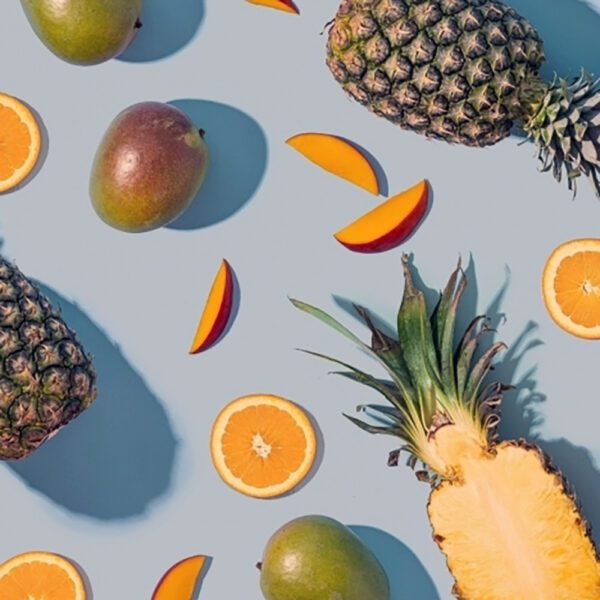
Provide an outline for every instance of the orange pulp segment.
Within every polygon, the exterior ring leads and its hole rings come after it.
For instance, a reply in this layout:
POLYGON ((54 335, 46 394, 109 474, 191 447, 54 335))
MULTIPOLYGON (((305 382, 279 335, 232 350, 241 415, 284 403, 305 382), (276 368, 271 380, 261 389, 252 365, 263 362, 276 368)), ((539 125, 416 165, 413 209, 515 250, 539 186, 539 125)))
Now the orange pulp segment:
POLYGON ((41 136, 39 126, 34 116, 28 107, 18 100, 8 95, 0 93, 0 192, 5 192, 15 187, 20 183, 31 173, 38 159, 41 147, 41 136))
POLYGON ((54 554, 43 552, 30 552, 13 557, 0 566, 0 599, 5 600, 85 600, 86 596, 85 588, 81 576, 77 570, 69 561, 62 557, 54 554))

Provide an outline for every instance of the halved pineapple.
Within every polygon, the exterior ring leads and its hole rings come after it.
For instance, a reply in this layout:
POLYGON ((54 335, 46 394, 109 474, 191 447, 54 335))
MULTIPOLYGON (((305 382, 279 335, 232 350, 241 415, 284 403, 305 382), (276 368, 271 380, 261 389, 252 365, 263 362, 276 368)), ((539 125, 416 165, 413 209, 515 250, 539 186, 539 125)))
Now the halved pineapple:
POLYGON ((429 318, 423 292, 415 287, 407 256, 403 256, 405 287, 398 318, 398 339, 392 339, 376 327, 363 307, 355 307, 372 332, 372 342, 368 345, 323 311, 294 299, 293 304, 334 328, 365 350, 385 368, 390 378, 384 382, 347 364, 323 355, 318 355, 345 368, 339 374, 377 390, 386 398, 390 406, 370 405, 361 408, 385 423, 376 426, 348 416, 357 425, 368 432, 395 435, 404 440, 410 466, 423 465, 417 475, 433 485, 427 508, 435 540, 446 556, 448 565, 456 581, 454 594, 464 600, 600 600, 600 565, 588 528, 563 478, 540 448, 523 440, 497 443, 498 407, 505 386, 497 383, 483 385, 494 358, 505 346, 496 342, 475 361, 475 352, 487 327, 485 316, 476 317, 455 345, 455 317, 468 280, 458 265, 429 318))

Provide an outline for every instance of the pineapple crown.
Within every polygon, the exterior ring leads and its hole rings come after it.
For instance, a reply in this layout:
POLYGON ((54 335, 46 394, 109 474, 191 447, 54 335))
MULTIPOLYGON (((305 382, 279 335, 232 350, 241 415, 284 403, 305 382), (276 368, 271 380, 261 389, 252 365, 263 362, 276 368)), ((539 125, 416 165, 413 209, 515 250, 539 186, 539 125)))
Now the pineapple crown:
MULTIPOLYGON (((320 309, 295 299, 290 299, 294 306, 315 317, 346 337, 379 362, 389 378, 382 380, 337 359, 312 351, 303 351, 339 365, 344 369, 335 373, 376 390, 388 401, 387 405, 372 404, 359 406, 357 410, 365 412, 377 421, 377 426, 346 414, 349 420, 362 429, 373 434, 386 434, 400 437, 406 443, 402 448, 410 453, 409 464, 413 469, 420 460, 427 470, 418 472, 430 480, 446 475, 447 469, 432 450, 428 441, 438 429, 449 424, 457 425, 486 449, 495 436, 499 418, 497 408, 500 403, 505 386, 498 383, 483 385, 494 358, 506 346, 501 342, 494 343, 476 359, 475 354, 483 335, 491 330, 487 317, 481 315, 472 320, 457 345, 455 341, 455 327, 459 304, 467 286, 467 279, 460 263, 451 275, 430 317, 423 291, 415 285, 408 256, 402 258, 405 282, 403 297, 397 319, 397 338, 392 338, 375 326, 369 314, 363 307, 355 305, 357 313, 370 329, 372 336, 370 344, 366 344, 343 325, 320 309)), ((390 455, 391 462, 397 464, 399 450, 390 455)))
POLYGON ((538 158, 541 164, 541 170, 546 172, 551 170, 556 180, 560 182, 565 171, 568 181, 569 189, 576 193, 577 189, 577 179, 584 174, 590 181, 597 196, 600 196, 600 79, 595 79, 583 70, 581 75, 571 83, 557 76, 552 83, 548 85, 542 98, 533 104, 531 115, 524 125, 524 130, 538 147, 538 158))

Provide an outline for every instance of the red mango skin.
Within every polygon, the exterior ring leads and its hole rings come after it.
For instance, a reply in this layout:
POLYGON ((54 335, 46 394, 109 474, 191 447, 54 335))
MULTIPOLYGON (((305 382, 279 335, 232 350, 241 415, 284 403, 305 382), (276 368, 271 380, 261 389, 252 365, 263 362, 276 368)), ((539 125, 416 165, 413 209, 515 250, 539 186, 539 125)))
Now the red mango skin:
POLYGON ((396 247, 410 237, 426 214, 428 207, 429 189, 427 185, 427 189, 414 211, 398 224, 398 225, 382 236, 367 243, 358 245, 354 245, 339 241, 341 244, 352 251, 360 253, 376 253, 386 251, 396 247))
POLYGON ((299 14, 299 11, 297 7, 293 1, 291 0, 280 0, 282 4, 284 4, 286 5, 297 14, 299 14))
POLYGON ((191 349, 190 354, 197 354, 209 349, 219 338, 225 329, 229 321, 233 307, 234 289, 233 273, 229 264, 225 260, 226 268, 226 279, 225 288, 219 311, 211 331, 203 342, 198 347, 191 349))
POLYGON ((208 149, 202 134, 184 112, 173 106, 157 102, 145 102, 134 105, 120 113, 111 124, 103 139, 95 156, 90 183, 90 193, 93 206, 100 218, 114 228, 129 232, 142 232, 152 230, 172 222, 186 210, 195 198, 204 180, 208 164, 208 149))

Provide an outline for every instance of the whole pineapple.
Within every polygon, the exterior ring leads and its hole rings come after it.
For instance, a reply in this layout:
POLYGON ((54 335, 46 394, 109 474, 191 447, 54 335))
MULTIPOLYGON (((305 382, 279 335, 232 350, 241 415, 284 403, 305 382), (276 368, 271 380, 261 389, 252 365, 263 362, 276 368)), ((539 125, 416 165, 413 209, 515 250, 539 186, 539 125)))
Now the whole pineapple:
POLYGON ((600 83, 583 74, 572 84, 558 78, 547 84, 537 75, 544 60, 543 42, 534 28, 512 8, 496 0, 343 0, 329 32, 326 62, 335 78, 352 97, 375 113, 403 127, 434 138, 474 146, 492 145, 507 137, 516 123, 536 142, 543 171, 551 170, 558 181, 565 172, 571 190, 581 174, 588 177, 596 193, 600 196, 600 83))
POLYGON ((0 257, 0 460, 25 458, 52 435, 91 405, 96 396, 95 373, 90 360, 72 332, 44 296, 17 268, 0 257))
MULTIPOLYGON (((432 485, 428 508, 434 539, 446 556, 455 581, 454 594, 464 600, 598 600, 600 596, 600 563, 586 523, 563 478, 540 448, 524 440, 499 442, 495 431, 499 421, 498 407, 504 387, 498 383, 484 384, 495 356, 505 346, 498 341, 475 359, 476 349, 488 328, 484 316, 475 319, 455 344, 455 323, 459 304, 468 283, 460 267, 452 274, 435 308, 429 317, 423 293, 415 286, 408 261, 404 256, 405 290, 398 316, 398 338, 391 338, 376 327, 363 307, 355 307, 372 332, 372 341, 368 346, 337 321, 319 309, 293 299, 294 305, 323 321, 375 358, 387 373, 387 380, 372 376, 338 360, 316 354, 343 367, 339 374, 382 393, 387 405, 375 404, 358 408, 375 419, 375 425, 349 416, 349 420, 370 433, 396 436, 402 440, 412 468, 419 464, 418 477, 432 485)), ((398 450, 390 455, 391 464, 398 463, 398 450)))

